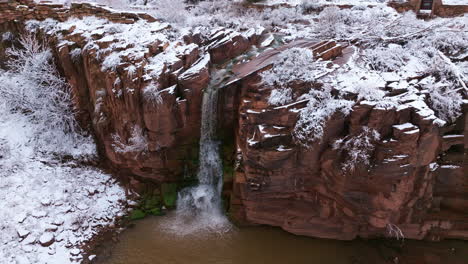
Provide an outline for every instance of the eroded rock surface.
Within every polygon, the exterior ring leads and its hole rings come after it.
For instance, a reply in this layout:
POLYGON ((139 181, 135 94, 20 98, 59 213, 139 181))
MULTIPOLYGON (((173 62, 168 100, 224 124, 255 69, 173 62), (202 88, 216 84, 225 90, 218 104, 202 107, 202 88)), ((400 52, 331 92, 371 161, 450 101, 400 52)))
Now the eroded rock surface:
MULTIPOLYGON (((282 50, 297 47, 313 49, 316 57, 322 58, 323 76, 329 79, 338 78, 335 69, 345 64, 353 52, 352 48, 345 48, 333 41, 300 40, 275 50, 266 51, 246 64, 237 65, 232 68, 232 77, 220 93, 220 130, 227 135, 233 135, 235 164, 231 205, 232 217, 242 223, 279 226, 292 233, 324 238, 347 239, 387 235, 418 239, 468 238, 468 222, 466 211, 468 204, 467 170, 468 126, 467 105, 465 100, 463 115, 451 125, 442 124, 419 99, 424 93, 417 87, 424 78, 386 80, 382 87, 395 98, 413 88, 416 97, 403 97, 399 107, 389 109, 364 100, 356 100, 356 95, 350 94, 353 104, 350 115, 336 113, 326 122, 322 139, 305 146, 294 139, 294 129, 302 109, 307 106, 308 99, 298 100, 284 106, 273 106, 267 101, 273 88, 263 84, 259 73, 269 68, 282 50), (347 169, 342 165, 350 158, 349 149, 334 148, 336 141, 342 139, 344 143, 362 136, 364 126, 380 134, 371 155, 370 165, 347 169)), ((206 40, 192 33, 180 33, 165 23, 138 16, 120 21, 117 14, 114 22, 101 18, 72 18, 66 22, 51 20, 25 23, 28 30, 36 30, 52 44, 59 65, 71 86, 80 123, 95 134, 101 154, 115 170, 126 175, 137 176, 158 182, 181 181, 188 171, 195 171, 200 127, 200 110, 203 90, 210 82, 212 65, 221 63, 247 52, 253 44, 258 44, 264 31, 257 29, 244 33, 218 28, 206 40)), ((321 85, 297 82, 293 90, 296 99, 321 85)), ((20 26, 9 20, 1 25, 19 31, 20 26)))
MULTIPOLYGON (((439 121, 427 106, 415 98, 406 100, 396 108, 388 108, 366 101, 357 102, 348 117, 336 112, 327 122, 322 140, 304 146, 294 140, 294 130, 300 111, 306 107, 307 100, 297 101, 287 105, 274 107, 268 103, 268 98, 275 87, 265 85, 256 70, 263 70, 268 63, 261 65, 264 61, 260 55, 258 61, 254 60, 238 67, 237 72, 248 76, 230 87, 238 90, 240 100, 236 142, 239 165, 235 174, 231 211, 236 219, 242 222, 278 226, 292 233, 317 237, 349 240, 357 237, 400 236, 416 239, 467 238, 467 217, 465 208, 468 202, 466 145, 468 117, 466 100, 463 114, 453 125, 437 125, 439 121), (381 137, 376 143, 369 166, 361 165, 351 170, 342 165, 349 161, 351 149, 337 149, 334 145, 337 139, 344 138, 344 141, 363 137, 362 128, 374 129, 381 137)), ((317 89, 311 84, 301 84, 294 88, 297 97, 310 89, 317 89)), ((402 94, 393 80, 383 84, 394 94, 402 94)), ((414 87, 418 87, 419 80, 414 79, 414 87)), ((343 58, 338 58, 335 63, 343 63, 343 58)), ((276 61, 266 54, 269 61, 276 61)))

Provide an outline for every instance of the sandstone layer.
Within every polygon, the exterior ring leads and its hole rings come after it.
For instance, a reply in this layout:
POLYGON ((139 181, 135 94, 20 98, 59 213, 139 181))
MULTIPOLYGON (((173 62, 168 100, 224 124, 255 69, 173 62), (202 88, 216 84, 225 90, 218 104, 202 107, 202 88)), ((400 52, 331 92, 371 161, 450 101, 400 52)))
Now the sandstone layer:
MULTIPOLYGON (((439 126, 411 100, 396 109, 383 109, 369 103, 356 101, 352 112, 346 116, 337 113, 327 122, 323 139, 306 147, 294 140, 293 136, 299 113, 308 103, 304 100, 278 107, 268 104, 268 98, 273 88, 263 84, 259 73, 271 67, 280 51, 293 47, 311 48, 317 57, 329 62, 324 65, 331 68, 345 64, 354 49, 343 47, 333 41, 301 40, 279 48, 265 51, 259 47, 261 54, 244 64, 238 63, 230 70, 232 76, 224 82, 219 101, 219 137, 230 144, 223 153, 225 167, 235 167, 231 179, 226 179, 226 191, 230 196, 231 216, 240 223, 278 226, 292 233, 316 237, 349 240, 357 237, 400 236, 416 239, 468 238, 468 105, 464 105, 463 115, 452 124, 439 126), (349 157, 349 152, 332 147, 335 141, 359 136, 363 127, 371 128, 380 134, 369 166, 359 166, 351 171, 344 170, 342 165, 349 157)), ((183 182, 192 176, 197 168, 202 90, 209 85, 213 70, 223 68, 223 63, 244 54, 266 36, 261 28, 242 33, 227 29, 216 30, 203 40, 198 33, 187 32, 177 38, 167 37, 176 33, 169 25, 142 14, 113 13, 92 5, 72 5, 71 9, 58 5, 35 5, 27 0, 15 4, 0 3, 0 10, 8 10, 0 15, 0 31, 17 35, 32 30, 51 44, 58 65, 71 87, 78 118, 82 126, 95 135, 101 156, 117 173, 133 178, 128 182, 134 187, 147 180, 159 184, 166 182, 183 182), (85 19, 66 23, 58 23, 74 17, 85 19), (87 24, 87 14, 99 17, 87 24), (30 19, 38 19, 37 23, 24 22, 30 19), (55 18, 54 22, 43 20, 48 17, 55 18), (144 35, 137 34, 145 28, 144 35)), ((295 98, 315 88, 317 84, 299 83, 294 87, 295 98)), ((385 83, 385 89, 397 96, 404 91, 394 85, 398 80, 385 83)), ((13 40, 5 40, 3 46, 15 45, 13 40)), ((415 78, 414 86, 423 78, 415 78)))

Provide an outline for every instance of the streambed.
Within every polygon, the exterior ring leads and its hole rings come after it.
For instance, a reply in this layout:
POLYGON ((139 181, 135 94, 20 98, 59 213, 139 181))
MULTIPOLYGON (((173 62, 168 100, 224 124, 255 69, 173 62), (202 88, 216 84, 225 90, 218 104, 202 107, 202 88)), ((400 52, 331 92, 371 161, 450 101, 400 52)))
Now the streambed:
POLYGON ((119 242, 114 243, 105 254, 98 257, 97 263, 102 264, 246 264, 258 264, 262 263, 277 264, 283 263, 306 264, 312 263, 323 264, 378 264, 382 263, 436 264, 440 263, 449 264, 468 264, 468 242, 451 240, 436 243, 417 241, 404 241, 404 247, 400 247, 401 242, 382 240, 365 241, 361 240, 349 241, 339 241, 319 239, 292 235, 277 228, 267 227, 251 227, 235 228, 224 234, 204 232, 200 232, 182 236, 176 233, 168 232, 167 227, 174 216, 169 215, 162 217, 151 217, 136 222, 135 226, 124 231, 120 236, 119 242))

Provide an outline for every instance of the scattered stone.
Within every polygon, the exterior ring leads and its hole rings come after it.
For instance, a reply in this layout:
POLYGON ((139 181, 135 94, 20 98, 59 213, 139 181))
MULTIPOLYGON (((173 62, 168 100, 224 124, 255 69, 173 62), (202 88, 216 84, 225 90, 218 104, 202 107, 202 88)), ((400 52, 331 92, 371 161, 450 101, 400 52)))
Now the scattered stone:
POLYGON ((61 218, 57 218, 53 220, 52 224, 58 226, 62 225, 64 222, 65 221, 61 218))
POLYGON ((71 250, 70 253, 72 256, 78 256, 81 252, 79 249, 75 248, 71 250))
POLYGON ((56 249, 55 245, 50 245, 52 246, 49 246, 48 250, 48 254, 51 255, 55 255, 56 253, 56 249))
POLYGON ((22 249, 23 251, 28 253, 33 251, 33 247, 30 245, 26 245, 22 246, 22 249))
POLYGON ((51 245, 55 242, 54 235, 51 233, 43 233, 39 239, 39 243, 44 247, 47 247, 51 245))
POLYGON ((59 226, 53 225, 48 225, 45 227, 45 231, 47 231, 52 232, 57 231, 58 227, 59 226))
POLYGON ((41 218, 47 216, 47 212, 42 210, 36 210, 32 212, 32 216, 36 217, 37 218, 41 218))
POLYGON ((34 236, 30 235, 29 235, 21 242, 24 244, 32 244, 36 242, 36 238, 34 236))
POLYGON ((24 239, 25 238, 30 234, 30 231, 23 228, 23 227, 19 227, 16 229, 19 237, 24 239))
POLYGON ((51 200, 47 198, 41 200, 41 204, 44 206, 49 206, 51 204, 51 200))
POLYGON ((89 209, 89 206, 83 203, 79 203, 77 206, 78 209, 83 211, 89 209))
POLYGON ((23 212, 20 213, 16 215, 15 214, 14 220, 19 223, 23 223, 26 218, 27 218, 27 214, 23 212))

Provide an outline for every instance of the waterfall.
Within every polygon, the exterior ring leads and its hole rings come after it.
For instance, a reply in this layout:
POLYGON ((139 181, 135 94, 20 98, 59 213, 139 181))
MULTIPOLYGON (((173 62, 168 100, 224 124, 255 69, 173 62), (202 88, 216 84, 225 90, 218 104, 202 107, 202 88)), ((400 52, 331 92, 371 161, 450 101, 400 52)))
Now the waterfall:
MULTIPOLYGON (((217 109, 219 82, 219 78, 213 78, 208 87, 203 93, 201 119, 201 132, 199 152, 199 167, 197 175, 199 182, 197 186, 184 189, 178 195, 176 215, 179 221, 179 225, 182 220, 186 232, 195 231, 203 229, 209 229, 219 231, 229 229, 229 223, 222 210, 221 194, 223 182, 223 177, 222 162, 219 153, 219 143, 216 139, 217 117, 217 109), (191 226, 188 229, 187 224, 191 226)), ((225 71, 219 71, 214 76, 221 76, 225 71)))

